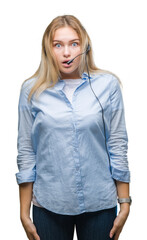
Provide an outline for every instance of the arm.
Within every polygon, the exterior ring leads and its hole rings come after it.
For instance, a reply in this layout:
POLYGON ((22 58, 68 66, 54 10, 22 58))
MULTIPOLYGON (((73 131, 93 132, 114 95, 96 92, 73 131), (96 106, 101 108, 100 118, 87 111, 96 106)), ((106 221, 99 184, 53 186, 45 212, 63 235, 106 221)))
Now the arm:
POLYGON ((19 189, 20 205, 20 218, 22 222, 24 218, 29 218, 30 216, 30 211, 32 196, 33 183, 31 182, 29 183, 23 183, 19 185, 19 189))
MULTIPOLYGON (((118 215, 115 220, 113 224, 113 226, 111 230, 109 235, 111 239, 114 235, 114 240, 118 240, 119 238, 119 236, 128 217, 130 210, 130 204, 128 203, 121 203, 120 206, 120 210, 118 215)), ((122 182, 118 181, 116 181, 117 191, 118 197, 121 198, 128 198, 129 196, 129 183, 122 182)))
MULTIPOLYGON (((118 80, 114 77, 112 80, 110 89, 110 93, 111 109, 112 110, 111 114, 110 131, 107 143, 108 145, 108 150, 110 155, 110 159, 112 172, 112 177, 115 181, 117 190, 117 194, 119 198, 128 198, 129 196, 129 190, 130 174, 127 157, 128 143, 128 138, 125 121, 125 117, 123 99, 120 87, 118 80)), ((120 211, 114 222, 113 227, 110 232, 110 236, 111 238, 114 234, 114 240, 118 240, 120 234, 129 214, 130 208, 130 207, 129 203, 121 203, 120 206, 120 211)))
POLYGON ((128 137, 125 120, 125 113, 123 99, 122 94, 118 80, 114 78, 111 83, 110 90, 111 113, 110 126, 110 130, 108 134, 107 145, 108 143, 108 149, 110 157, 110 161, 112 173, 112 178, 117 181, 128 183, 130 182, 130 174, 127 155, 128 145, 128 137))
POLYGON ((30 217, 30 211, 32 195, 33 182, 35 181, 36 173, 36 162, 35 153, 33 149, 31 138, 31 132, 34 119, 31 112, 31 107, 27 100, 28 94, 28 88, 27 81, 21 89, 19 100, 18 113, 19 113, 18 117, 18 131, 17 146, 18 152, 17 159, 17 163, 19 171, 16 175, 16 179, 19 186, 20 202, 20 218, 25 231, 29 240, 40 240, 40 238, 38 234, 37 233, 36 228, 32 221, 30 217))
POLYGON ((26 182, 33 182, 35 181, 36 171, 36 158, 34 150, 32 145, 31 136, 32 128, 34 120, 34 118, 31 111, 31 104, 28 102, 29 86, 27 82, 25 82, 25 83, 22 87, 20 92, 18 108, 18 129, 17 146, 18 152, 17 159, 17 163, 19 171, 16 175, 16 179, 18 184, 20 184, 26 182))
MULTIPOLYGON (((117 194, 119 198, 129 198, 129 183, 122 182, 118 181, 116 181, 117 190, 117 194)), ((126 210, 126 214, 129 214, 130 208, 130 204, 126 203, 121 203, 120 206, 120 211, 124 211, 125 212, 126 210)))
POLYGON ((29 240, 40 240, 40 238, 38 234, 35 226, 32 221, 30 217, 30 209, 31 205, 32 193, 33 183, 31 182, 27 183, 25 183, 19 184, 20 203, 20 218, 25 231, 27 236, 29 240))

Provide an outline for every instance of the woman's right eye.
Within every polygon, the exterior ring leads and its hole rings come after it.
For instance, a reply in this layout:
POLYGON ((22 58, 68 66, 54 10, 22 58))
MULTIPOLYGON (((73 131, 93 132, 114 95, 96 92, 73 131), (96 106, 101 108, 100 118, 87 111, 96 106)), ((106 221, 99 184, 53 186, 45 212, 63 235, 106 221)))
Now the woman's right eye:
POLYGON ((58 48, 62 45, 58 43, 54 45, 57 47, 58 48))

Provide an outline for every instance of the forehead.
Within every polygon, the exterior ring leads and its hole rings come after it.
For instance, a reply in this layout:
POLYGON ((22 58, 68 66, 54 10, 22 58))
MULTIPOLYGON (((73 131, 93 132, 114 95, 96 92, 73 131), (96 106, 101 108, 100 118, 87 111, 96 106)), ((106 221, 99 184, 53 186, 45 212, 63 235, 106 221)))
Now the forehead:
POLYGON ((63 27, 56 30, 53 37, 53 41, 57 40, 64 41, 70 41, 74 39, 79 39, 79 37, 76 31, 72 28, 67 26, 68 27, 63 27))

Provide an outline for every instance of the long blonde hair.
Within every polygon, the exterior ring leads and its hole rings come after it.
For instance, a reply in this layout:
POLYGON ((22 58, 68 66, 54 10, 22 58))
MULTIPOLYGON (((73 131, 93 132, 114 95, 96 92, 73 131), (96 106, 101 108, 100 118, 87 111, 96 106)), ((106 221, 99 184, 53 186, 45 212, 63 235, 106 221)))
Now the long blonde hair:
MULTIPOLYGON (((85 29, 81 23, 75 16, 71 15, 61 15, 63 16, 58 16, 52 20, 52 21, 47 27, 43 35, 42 43, 41 60, 40 64, 36 72, 29 78, 25 80, 22 84, 28 80, 32 78, 36 78, 35 84, 32 87, 28 96, 28 100, 29 102, 32 96, 35 92, 38 96, 46 89, 50 87, 52 87, 58 82, 58 78, 62 77, 61 76, 53 51, 52 46, 53 37, 56 30, 62 27, 70 26, 71 27, 76 31, 80 39, 81 48, 81 52, 84 52, 88 45, 89 43, 90 47, 90 51, 88 51, 87 56, 87 61, 89 72, 92 73, 98 72, 99 73, 103 72, 110 73, 114 75, 118 78, 119 82, 121 83, 118 77, 114 74, 109 71, 104 70, 97 68, 94 62, 93 55, 92 44, 88 34, 85 29)), ((85 55, 82 55, 80 61, 78 68, 79 75, 81 76, 84 71, 87 72, 87 70, 85 62, 85 55)))

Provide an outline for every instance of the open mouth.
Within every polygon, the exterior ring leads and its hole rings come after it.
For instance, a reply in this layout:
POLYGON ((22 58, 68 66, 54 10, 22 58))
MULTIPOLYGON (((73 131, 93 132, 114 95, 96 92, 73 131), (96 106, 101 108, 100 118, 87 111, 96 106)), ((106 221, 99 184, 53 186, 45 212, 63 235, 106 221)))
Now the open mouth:
POLYGON ((66 63, 71 60, 67 60, 62 63, 66 63))
POLYGON ((62 64, 66 67, 70 67, 72 65, 72 61, 70 64, 67 64, 68 60, 69 62, 70 60, 70 59, 62 62, 62 64))

